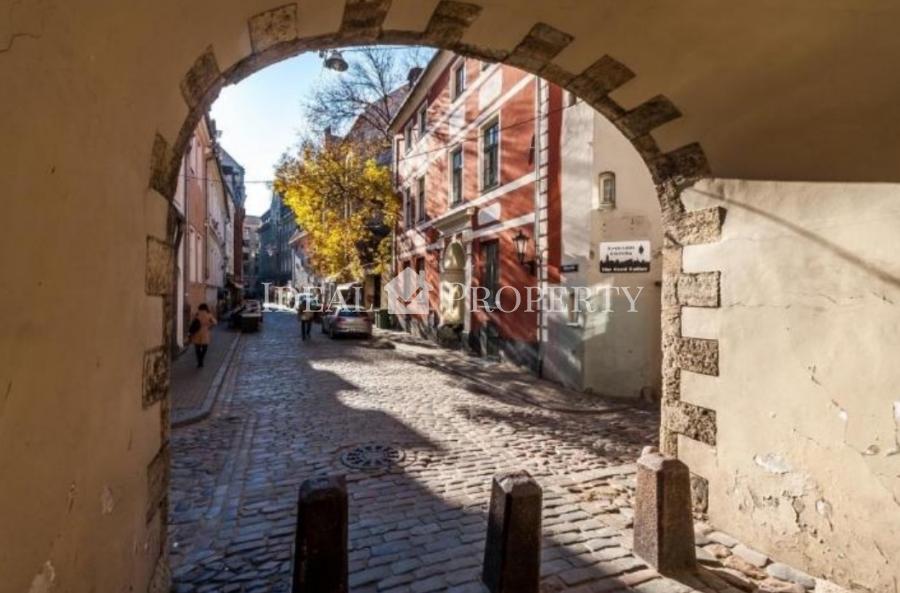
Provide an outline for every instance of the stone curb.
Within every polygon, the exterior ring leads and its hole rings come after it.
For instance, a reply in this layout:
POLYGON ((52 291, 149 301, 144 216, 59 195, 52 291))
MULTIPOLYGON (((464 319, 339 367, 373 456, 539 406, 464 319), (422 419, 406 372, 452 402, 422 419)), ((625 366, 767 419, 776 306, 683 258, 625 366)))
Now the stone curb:
POLYGON ((179 413, 173 412, 172 415, 171 426, 173 429, 182 427, 196 423, 205 419, 211 414, 220 393, 223 383, 241 339, 241 335, 239 333, 230 346, 228 351, 219 367, 201 406, 197 408, 191 408, 184 412, 179 413))

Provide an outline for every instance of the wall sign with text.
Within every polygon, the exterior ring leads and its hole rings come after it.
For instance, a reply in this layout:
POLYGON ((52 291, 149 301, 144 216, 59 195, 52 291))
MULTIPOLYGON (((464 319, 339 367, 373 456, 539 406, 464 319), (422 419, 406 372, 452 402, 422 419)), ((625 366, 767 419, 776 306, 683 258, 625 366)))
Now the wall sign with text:
POLYGON ((649 240, 640 240, 636 241, 600 242, 600 273, 641 273, 650 271, 651 255, 649 240))

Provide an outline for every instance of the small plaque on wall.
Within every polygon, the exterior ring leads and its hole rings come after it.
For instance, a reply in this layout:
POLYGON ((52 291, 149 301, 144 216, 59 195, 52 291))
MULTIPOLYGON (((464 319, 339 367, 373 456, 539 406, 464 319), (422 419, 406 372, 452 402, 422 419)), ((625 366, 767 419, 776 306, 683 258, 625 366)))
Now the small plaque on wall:
POLYGON ((579 264, 564 264, 560 266, 560 272, 565 273, 571 273, 578 272, 579 268, 579 264))
POLYGON ((651 259, 650 246, 650 241, 646 240, 633 241, 600 242, 600 273, 642 273, 649 272, 651 259))

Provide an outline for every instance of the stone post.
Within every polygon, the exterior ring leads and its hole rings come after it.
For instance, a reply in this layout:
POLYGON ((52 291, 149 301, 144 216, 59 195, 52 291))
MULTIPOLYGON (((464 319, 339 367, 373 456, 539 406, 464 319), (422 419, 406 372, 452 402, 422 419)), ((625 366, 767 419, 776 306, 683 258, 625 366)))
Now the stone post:
POLYGON ((492 593, 538 593, 540 576, 542 490, 535 480, 525 471, 497 474, 493 480, 482 579, 492 593))
POLYGON ((634 523, 634 553, 662 573, 675 573, 694 570, 696 564, 689 469, 684 463, 674 458, 663 455, 654 447, 645 447, 637 464, 637 484, 634 523))
POLYGON ((297 511, 297 525, 295 539, 293 581, 292 593, 348 593, 348 501, 345 476, 308 479, 301 485, 297 511))

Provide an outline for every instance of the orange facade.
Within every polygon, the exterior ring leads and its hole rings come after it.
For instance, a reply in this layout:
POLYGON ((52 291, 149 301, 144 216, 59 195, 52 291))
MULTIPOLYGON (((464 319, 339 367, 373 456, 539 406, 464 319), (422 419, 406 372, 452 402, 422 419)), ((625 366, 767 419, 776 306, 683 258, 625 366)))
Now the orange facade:
POLYGON ((396 248, 398 270, 407 266, 424 270, 431 290, 432 315, 409 321, 427 334, 443 326, 440 284, 446 272, 442 267, 442 256, 451 243, 459 242, 466 252, 465 275, 469 297, 462 337, 472 346, 492 355, 494 347, 528 365, 537 362, 539 306, 527 307, 527 295, 559 272, 559 117, 554 117, 553 108, 558 115, 561 91, 534 76, 508 66, 489 64, 440 52, 417 83, 395 121, 395 180, 404 204, 396 248), (513 237, 520 234, 528 237, 522 264, 513 237), (539 243, 535 238, 541 232, 544 247, 533 267, 539 243), (478 298, 490 292, 487 302, 478 298))

